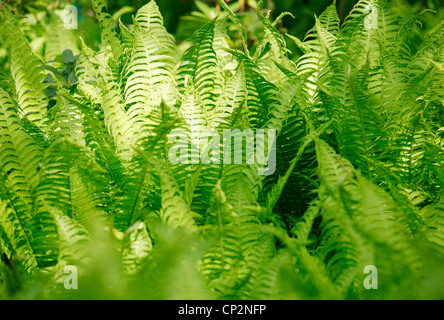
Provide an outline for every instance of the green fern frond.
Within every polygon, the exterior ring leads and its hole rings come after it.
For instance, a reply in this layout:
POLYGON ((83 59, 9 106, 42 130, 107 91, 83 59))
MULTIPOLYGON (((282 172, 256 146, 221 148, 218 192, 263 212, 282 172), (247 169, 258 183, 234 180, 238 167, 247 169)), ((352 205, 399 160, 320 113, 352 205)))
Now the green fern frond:
POLYGON ((46 87, 43 83, 46 77, 45 73, 41 67, 42 64, 36 56, 32 52, 22 33, 16 28, 11 18, 7 15, 4 19, 3 35, 6 39, 6 45, 10 53, 11 65, 11 73, 15 83, 17 98, 21 112, 21 117, 26 117, 35 124, 46 133, 47 117, 48 109, 47 111, 48 100, 44 91, 46 87))
POLYGON ((91 0, 92 5, 95 13, 98 19, 101 28, 101 32, 102 42, 106 50, 113 53, 112 54, 115 60, 118 61, 123 52, 117 33, 112 24, 113 22, 111 15, 107 11, 107 7, 106 0, 91 0))
POLYGON ((126 74, 125 99, 127 104, 131 106, 128 112, 131 118, 137 117, 141 113, 147 115, 153 107, 160 104, 162 99, 168 103, 174 104, 174 89, 172 85, 172 72, 175 62, 173 57, 175 49, 174 42, 172 38, 163 26, 163 20, 159 10, 154 1, 152 1, 139 10, 135 18, 135 25, 133 45, 130 62, 127 68, 126 74))
POLYGON ((146 227, 144 223, 139 221, 129 228, 125 234, 124 242, 122 248, 122 263, 127 272, 131 273, 135 273, 140 267, 151 251, 153 247, 152 241, 147 231, 146 227))
POLYGON ((86 145, 94 155, 99 166, 106 170, 113 184, 117 185, 123 182, 125 170, 121 162, 118 157, 114 152, 115 148, 112 136, 111 136, 95 111, 88 106, 81 103, 68 94, 62 94, 63 98, 70 102, 72 104, 76 105, 83 115, 83 130, 85 137, 85 141, 86 145))
POLYGON ((90 249, 90 237, 87 231, 77 222, 66 215, 62 212, 55 208, 50 206, 46 206, 45 211, 52 217, 57 229, 60 241, 60 248, 58 260, 58 264, 55 269, 55 277, 57 278, 63 276, 56 274, 64 272, 63 266, 70 265, 78 266, 82 268, 81 271, 88 264, 91 258, 90 249))
POLYGON ((257 15, 259 19, 265 27, 265 42, 260 45, 258 50, 255 53, 255 59, 257 59, 261 54, 266 42, 270 43, 273 54, 275 61, 282 64, 287 64, 291 62, 287 57, 288 49, 286 48, 286 44, 284 38, 280 32, 275 28, 269 19, 264 16, 261 12, 263 4, 263 1, 260 1, 257 6, 257 15))
MULTIPOLYGON (((80 111, 76 105, 72 103, 68 100, 63 97, 63 94, 59 94, 59 98, 55 106, 51 110, 53 121, 52 120, 51 132, 50 136, 51 140, 55 141, 61 138, 72 138, 77 144, 81 145, 85 145, 85 138, 83 124, 83 117, 80 111)), ((60 88, 59 90, 65 90, 60 88)))
POLYGON ((224 90, 219 97, 214 110, 209 114, 208 125, 212 128, 229 128, 232 126, 233 118, 242 107, 246 99, 247 90, 246 89, 246 83, 244 71, 241 67, 236 72, 227 82, 224 88, 224 90))
POLYGON ((422 210, 421 213, 425 221, 426 228, 423 232, 426 239, 435 245, 437 249, 443 252, 444 248, 444 239, 443 235, 444 227, 444 197, 441 195, 437 202, 429 205, 422 210))
POLYGON ((167 172, 160 172, 160 180, 162 192, 162 205, 160 213, 160 216, 163 222, 168 226, 174 228, 179 228, 183 229, 188 233, 194 233, 198 231, 195 220, 193 219, 197 218, 197 214, 192 211, 189 206, 184 200, 174 181, 167 172))
POLYGON ((33 249, 31 236, 28 228, 30 223, 30 217, 19 211, 23 210, 24 205, 21 205, 22 209, 15 207, 20 203, 17 201, 11 202, 6 196, 2 186, 1 192, 0 209, 0 222, 6 235, 9 239, 19 262, 28 272, 39 266, 36 259, 34 249, 33 249))
POLYGON ((42 149, 27 133, 24 129, 19 120, 16 106, 7 93, 2 89, 0 89, 0 154, 1 176, 10 181, 11 186, 22 200, 29 205, 31 204, 31 193, 37 184, 39 165, 42 159, 42 149))
POLYGON ((227 12, 230 19, 234 22, 236 27, 238 31, 241 36, 243 48, 245 53, 247 57, 250 57, 250 55, 247 43, 247 35, 243 25, 242 24, 240 20, 231 9, 224 0, 218 0, 218 2, 223 9, 227 12))
POLYGON ((277 103, 276 96, 277 87, 268 81, 257 71, 258 69, 256 65, 244 55, 240 52, 233 51, 229 51, 241 62, 239 68, 242 68, 245 75, 247 91, 247 97, 245 114, 249 123, 250 127, 254 129, 263 127, 269 118, 269 113, 273 105, 277 103))
POLYGON ((178 71, 178 79, 177 79, 179 90, 183 93, 189 85, 194 87, 199 94, 203 106, 208 113, 214 109, 217 98, 220 92, 221 81, 218 66, 217 57, 213 47, 215 23, 215 19, 197 31, 190 40, 194 43, 184 54, 181 60, 181 64, 178 71))
POLYGON ((121 91, 111 68, 107 63, 111 57, 98 57, 82 40, 82 50, 93 65, 94 64, 97 66, 103 82, 101 84, 103 95, 101 99, 101 106, 104 113, 106 127, 113 137, 119 158, 124 161, 129 161, 133 153, 132 147, 133 147, 137 140, 137 136, 135 132, 136 127, 134 121, 130 118, 125 109, 126 104, 121 94, 121 91), (105 61, 101 60, 105 58, 105 61))
POLYGON ((56 141, 45 153, 45 158, 43 162, 40 182, 35 192, 36 200, 36 212, 45 211, 48 206, 75 220, 79 223, 84 223, 84 227, 94 227, 93 221, 98 221, 107 215, 103 210, 109 209, 110 200, 107 197, 106 192, 108 187, 105 174, 100 167, 90 158, 85 149, 74 142, 66 138, 56 141), (75 157, 66 155, 75 154, 75 157))

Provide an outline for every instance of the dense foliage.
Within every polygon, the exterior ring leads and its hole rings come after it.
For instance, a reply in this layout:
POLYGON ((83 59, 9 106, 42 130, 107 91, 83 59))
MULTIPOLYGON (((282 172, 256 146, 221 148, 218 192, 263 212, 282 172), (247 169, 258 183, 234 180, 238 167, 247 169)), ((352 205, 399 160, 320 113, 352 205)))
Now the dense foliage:
MULTIPOLYGON (((131 24, 116 23, 103 0, 90 0, 102 30, 99 48, 78 31, 65 28, 60 10, 54 10, 46 24, 29 24, 5 7, 0 14, 1 31, 0 76, 0 298, 55 299, 363 299, 444 298, 444 167, 444 22, 439 21, 425 32, 420 22, 435 14, 426 10, 404 19, 384 0, 359 0, 342 24, 334 1, 319 17, 303 39, 282 32, 278 25, 285 14, 273 20, 259 2, 254 20, 262 28, 256 43, 252 43, 234 3, 231 7, 221 0, 219 13, 207 19, 188 41, 179 44, 167 30, 157 4, 153 0, 138 9, 131 24), (261 175, 265 163, 227 164, 195 162, 171 161, 170 152, 175 143, 170 134, 176 131, 193 138, 196 127, 221 132, 226 129, 276 129, 276 169, 273 174, 261 175), (378 268, 378 290, 364 288, 365 267, 371 265, 378 268), (78 290, 67 290, 64 286, 66 266, 78 267, 78 290)), ((206 151, 208 157, 208 140, 199 146, 206 151)))

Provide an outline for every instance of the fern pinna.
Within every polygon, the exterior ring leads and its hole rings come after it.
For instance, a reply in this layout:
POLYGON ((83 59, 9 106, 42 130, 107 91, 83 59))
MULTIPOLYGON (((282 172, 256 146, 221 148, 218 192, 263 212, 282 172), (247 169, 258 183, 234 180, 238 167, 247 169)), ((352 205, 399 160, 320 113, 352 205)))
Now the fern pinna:
POLYGON ((249 47, 240 19, 224 1, 218 1, 226 13, 206 22, 185 44, 177 44, 164 26, 158 6, 152 0, 137 11, 130 26, 114 23, 104 0, 91 0, 102 31, 101 48, 95 51, 87 39, 70 36, 68 41, 51 31, 63 28, 59 11, 50 19, 46 46, 41 53, 32 50, 19 26, 21 22, 7 10, 1 11, 1 44, 8 56, 0 75, 0 297, 61 298, 228 299, 315 299, 444 298, 442 287, 444 255, 444 137, 443 133, 444 23, 439 23, 418 46, 410 46, 411 33, 426 11, 406 20, 398 16, 385 0, 360 0, 342 24, 338 16, 335 1, 315 21, 315 25, 303 39, 281 33, 275 21, 258 4, 257 15, 265 34, 255 48, 249 47), (211 145, 210 138, 232 129, 234 139, 245 137, 245 129, 275 131, 276 162, 272 174, 262 174, 271 154, 265 154, 265 162, 249 162, 248 148, 242 149, 241 163, 221 161, 227 153, 223 141, 211 145), (66 266, 79 268, 79 291, 63 289, 66 266), (367 265, 379 268, 379 290, 367 290, 363 284, 367 265), (232 25, 241 38, 240 47, 231 41, 226 30, 232 25), (285 42, 293 41, 300 52, 292 53, 285 42), (189 151, 179 153, 179 144, 189 151), (31 284, 41 284, 38 291, 31 284))

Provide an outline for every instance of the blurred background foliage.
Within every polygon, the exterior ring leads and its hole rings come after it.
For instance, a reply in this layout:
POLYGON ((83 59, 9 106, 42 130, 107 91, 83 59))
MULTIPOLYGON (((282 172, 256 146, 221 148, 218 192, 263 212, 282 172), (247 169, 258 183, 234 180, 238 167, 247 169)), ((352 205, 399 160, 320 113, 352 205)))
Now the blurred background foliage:
MULTIPOLYGON (((18 15, 27 16, 23 23, 32 25, 41 24, 43 29, 47 24, 51 13, 69 4, 77 6, 79 17, 79 30, 83 36, 87 37, 91 44, 98 46, 100 42, 100 32, 97 20, 89 0, 0 0, 1 3, 5 3, 15 10, 18 15)), ((220 7, 216 0, 158 0, 157 3, 164 18, 164 24, 170 33, 174 35, 177 41, 183 41, 192 36, 193 32, 210 20, 221 13, 220 7)), ((283 11, 293 14, 284 16, 278 26, 280 31, 302 39, 315 23, 315 16, 319 16, 332 2, 329 0, 267 0, 266 5, 272 19, 278 17, 283 11)), ((423 21, 422 31, 427 31, 439 21, 444 19, 444 0, 386 0, 392 3, 398 15, 406 18, 425 9, 431 9, 437 13, 429 14, 423 21)), ((256 15, 257 0, 232 0, 227 2, 242 20, 246 28, 250 47, 254 47, 262 36, 263 28, 256 15)), ((108 10, 112 15, 117 26, 119 19, 126 25, 132 25, 132 15, 142 6, 148 2, 147 0, 108 0, 108 10)), ((337 0, 336 4, 340 19, 343 20, 357 2, 356 0, 337 0)), ((33 26, 27 35, 30 41, 38 44, 39 30, 33 26)), ((296 45, 289 40, 287 46, 295 53, 297 59, 299 55, 296 45)), ((426 33, 417 31, 418 37, 426 33)))

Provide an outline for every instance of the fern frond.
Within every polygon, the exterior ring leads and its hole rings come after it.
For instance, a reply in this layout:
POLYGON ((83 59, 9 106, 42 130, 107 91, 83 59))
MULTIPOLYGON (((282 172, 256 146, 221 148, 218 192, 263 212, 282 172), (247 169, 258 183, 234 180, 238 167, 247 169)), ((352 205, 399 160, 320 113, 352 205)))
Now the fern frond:
POLYGON ((83 147, 65 138, 57 141, 46 151, 40 182, 35 192, 36 198, 36 208, 37 212, 46 211, 48 206, 75 220, 88 228, 94 228, 94 221, 98 222, 106 216, 105 210, 109 207, 109 200, 106 195, 107 185, 106 177, 103 172, 94 161, 88 155, 83 147))
POLYGON ((444 253, 444 246, 444 209, 444 198, 441 193, 441 195, 437 202, 429 205, 422 210, 421 213, 425 221, 426 228, 423 232, 426 239, 435 245, 437 249, 444 253))
POLYGON ((105 59, 104 61, 99 57, 82 41, 82 50, 91 62, 97 66, 103 82, 102 84, 103 95, 101 101, 102 110, 103 110, 105 118, 105 123, 108 130, 113 136, 115 145, 119 156, 122 161, 129 161, 133 153, 132 147, 133 147, 137 140, 137 136, 135 132, 136 127, 134 121, 130 119, 125 109, 126 105, 112 70, 105 59))
POLYGON ((139 221, 129 228, 125 234, 122 247, 122 264, 125 269, 130 273, 135 273, 140 268, 144 261, 150 253, 153 247, 153 245, 144 223, 139 221))
POLYGON ((37 184, 39 165, 42 159, 42 149, 27 133, 24 129, 19 120, 16 106, 7 93, 2 89, 0 89, 0 157, 1 175, 10 181, 11 186, 22 200, 29 205, 31 204, 31 193, 37 184))
MULTIPOLYGON (((324 228, 324 232, 330 230, 336 234, 335 229, 344 230, 339 232, 345 243, 334 240, 333 245, 327 252, 345 249, 346 256, 334 255, 332 259, 341 259, 341 264, 345 262, 356 271, 369 264, 383 266, 388 274, 395 275, 396 271, 388 261, 396 261, 396 263, 402 264, 413 273, 418 272, 421 265, 419 254, 414 244, 411 234, 411 230, 406 222, 407 218, 401 209, 389 194, 356 172, 348 161, 343 158, 336 158, 334 152, 324 142, 317 140, 316 145, 320 167, 319 175, 322 183, 320 195, 324 210, 323 218, 328 225, 324 228), (371 247, 376 248, 384 246, 384 250, 372 252, 371 247), (369 248, 369 241, 373 245, 369 248)), ((345 270, 345 265, 338 270, 345 270)), ((347 275, 345 279, 351 280, 347 275)))
POLYGON ((91 260, 90 245, 91 240, 87 231, 77 222, 66 215, 62 212, 55 208, 50 206, 45 206, 45 210, 52 218, 57 228, 59 238, 60 252, 59 250, 58 264, 55 269, 55 279, 62 277, 61 273, 64 272, 63 266, 72 265, 81 267, 82 269, 89 264, 91 260))
POLYGON ((91 151, 95 155, 95 159, 99 166, 108 171, 108 174, 114 184, 119 184, 123 181, 125 169, 115 153, 115 148, 112 137, 106 129, 105 125, 101 121, 96 112, 86 105, 84 105, 68 94, 62 94, 63 98, 70 102, 72 104, 76 105, 83 115, 83 131, 85 135, 85 141, 86 145, 91 151))
POLYGON ((28 271, 30 271, 38 266, 38 261, 37 261, 32 243, 31 235, 29 231, 30 217, 22 213, 23 207, 15 207, 20 203, 17 201, 11 202, 6 196, 6 193, 3 186, 0 190, 0 224, 3 228, 6 235, 11 243, 14 252, 17 256, 16 258, 23 267, 28 271))
POLYGON ((227 82, 224 88, 224 90, 219 97, 214 110, 209 114, 208 125, 212 128, 230 128, 233 122, 233 118, 241 109, 245 101, 247 93, 245 76, 243 68, 239 68, 236 72, 227 82))
POLYGON ((247 97, 245 113, 251 128, 255 129, 263 127, 269 118, 269 113, 273 105, 277 103, 276 98, 276 93, 277 89, 275 85, 266 80, 257 70, 257 66, 242 53, 229 50, 241 63, 239 68, 242 68, 245 75, 247 90, 247 97))
POLYGON ((240 20, 231 9, 224 0, 218 0, 218 2, 221 6, 228 14, 230 18, 235 24, 236 28, 237 28, 239 33, 241 36, 244 52, 248 58, 250 55, 247 43, 247 35, 243 25, 242 24, 240 20))
POLYGON ((214 109, 217 98, 219 94, 221 84, 220 73, 217 68, 218 66, 217 57, 213 47, 215 23, 215 19, 197 31, 190 40, 194 43, 184 54, 181 60, 181 64, 178 71, 178 86, 183 93, 188 85, 192 85, 199 94, 204 108, 209 112, 214 109))
POLYGON ((261 48, 264 47, 266 42, 270 43, 273 54, 275 61, 279 63, 284 64, 290 63, 286 55, 288 51, 286 47, 285 41, 282 35, 273 25, 269 19, 264 16, 261 12, 263 4, 263 1, 260 1, 257 6, 257 15, 259 19, 265 27, 266 34, 265 35, 265 41, 259 47, 260 49, 256 51, 255 54, 255 60, 259 57, 261 53, 261 48))
POLYGON ((78 94, 81 95, 88 100, 91 104, 100 104, 103 93, 100 84, 100 80, 98 79, 100 76, 99 72, 91 62, 84 56, 86 55, 81 55, 77 61, 76 66, 76 76, 79 82, 77 88, 78 94))
POLYGON ((173 228, 183 228, 188 233, 194 233, 198 231, 194 218, 197 218, 197 214, 192 211, 189 206, 184 200, 172 177, 166 172, 160 172, 160 180, 162 192, 162 205, 160 215, 163 222, 167 225, 173 228))
MULTIPOLYGON (((83 124, 83 118, 81 112, 76 105, 72 103, 68 100, 64 98, 62 94, 64 93, 60 94, 56 104, 51 110, 53 120, 51 128, 51 139, 55 141, 61 138, 72 138, 77 144, 81 145, 85 145, 85 138, 83 124)), ((59 92, 65 89, 59 88, 59 92)))
POLYGON ((16 92, 17 98, 21 112, 21 117, 26 117, 32 122, 38 126, 41 130, 46 131, 47 117, 47 110, 48 100, 44 91, 46 87, 43 83, 46 77, 45 73, 41 67, 42 63, 39 60, 33 53, 25 40, 23 35, 15 26, 8 16, 4 18, 4 24, 3 33, 6 38, 6 45, 10 53, 11 65, 11 73, 16 85, 16 92))
POLYGON ((117 34, 112 24, 113 21, 111 15, 107 11, 107 7, 106 0, 91 0, 92 5, 95 13, 98 19, 101 28, 101 32, 102 42, 106 50, 112 53, 114 60, 118 61, 123 51, 117 34))
MULTIPOLYGON (((125 99, 128 105, 136 104, 141 106, 134 106, 135 109, 139 108, 148 113, 154 105, 159 105, 162 98, 166 101, 174 101, 174 96, 171 91, 172 71, 175 62, 173 57, 175 49, 174 42, 172 38, 163 26, 163 20, 159 10, 153 0, 139 10, 135 18, 136 23, 134 33, 133 47, 131 55, 131 60, 127 68, 127 78, 125 90, 125 99)), ((130 108, 129 114, 133 113, 130 108)))

